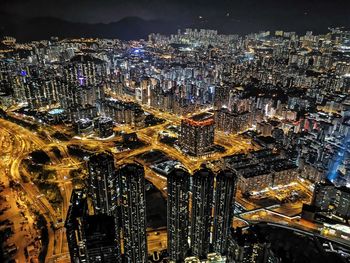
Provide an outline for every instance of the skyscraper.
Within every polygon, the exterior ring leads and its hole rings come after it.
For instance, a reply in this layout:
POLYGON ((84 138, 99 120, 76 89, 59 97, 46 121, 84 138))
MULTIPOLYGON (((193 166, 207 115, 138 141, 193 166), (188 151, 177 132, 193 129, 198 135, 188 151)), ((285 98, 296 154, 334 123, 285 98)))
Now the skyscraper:
POLYGON ((88 162, 88 171, 89 175, 88 179, 89 189, 89 194, 92 200, 94 208, 96 214, 102 213, 111 215, 116 210, 117 204, 117 180, 115 172, 114 159, 113 154, 104 152, 96 154, 91 157, 88 162))
POLYGON ((212 220, 212 207, 213 197, 214 175, 212 171, 206 168, 202 168, 196 171, 193 176, 192 197, 191 222, 191 241, 192 255, 201 258, 205 258, 209 251, 210 247, 210 232, 212 220))
POLYGON ((94 209, 96 215, 102 214, 112 216, 114 217, 114 223, 116 240, 116 244, 118 253, 121 253, 120 244, 120 231, 119 220, 120 216, 118 214, 117 178, 115 170, 114 159, 113 154, 104 152, 96 154, 91 157, 88 162, 88 171, 89 175, 88 180, 88 185, 89 195, 92 201, 94 209))
POLYGON ((86 195, 83 190, 74 190, 72 194, 70 205, 65 225, 67 238, 71 261, 75 263, 78 262, 95 263, 99 262, 108 263, 116 263, 121 262, 121 256, 117 249, 116 240, 116 233, 113 231, 115 222, 114 217, 103 214, 95 215, 88 215, 86 195))
MULTIPOLYGON (((77 55, 70 59, 69 63, 65 66, 64 71, 64 78, 66 82, 75 86, 79 85, 80 86, 90 86, 99 85, 107 75, 107 71, 106 62, 95 57, 90 55, 77 55)), ((97 94, 103 96, 105 95, 100 92, 101 91, 100 87, 97 94)))
POLYGON ((83 190, 73 189, 72 193, 65 223, 66 233, 71 262, 78 262, 80 255, 78 240, 81 238, 78 231, 79 219, 87 215, 87 201, 86 196, 83 190))
POLYGON ((219 172, 216 177, 215 197, 214 210, 213 238, 212 242, 214 251, 223 255, 225 255, 227 250, 228 242, 228 237, 230 233, 230 229, 232 221, 235 189, 234 180, 235 180, 233 172, 228 170, 224 170, 219 172))
POLYGON ((118 169, 118 178, 120 193, 120 201, 122 216, 122 221, 124 244, 124 251, 125 261, 128 263, 132 263, 136 262, 141 263, 147 262, 147 255, 146 222, 146 210, 145 187, 144 170, 142 166, 135 164, 127 164, 118 169))
POLYGON ((82 221, 81 228, 83 240, 82 244, 83 244, 85 251, 86 255, 87 263, 95 263, 99 262, 104 263, 112 263, 121 262, 121 256, 117 250, 116 242, 116 233, 112 231, 115 227, 115 220, 113 216, 103 215, 105 214, 96 215, 88 216, 82 221))
POLYGON ((189 211, 189 182, 190 176, 188 172, 183 169, 179 168, 175 168, 168 176, 167 181, 167 191, 168 191, 167 208, 168 247, 169 258, 171 262, 183 262, 189 247, 188 246, 188 233, 189 211))

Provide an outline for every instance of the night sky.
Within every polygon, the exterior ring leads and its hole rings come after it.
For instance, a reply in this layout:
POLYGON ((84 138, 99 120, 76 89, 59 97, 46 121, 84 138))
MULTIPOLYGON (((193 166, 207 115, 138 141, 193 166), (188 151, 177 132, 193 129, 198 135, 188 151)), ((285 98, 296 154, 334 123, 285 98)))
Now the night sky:
POLYGON ((305 30, 326 30, 328 26, 350 26, 350 0, 334 0, 330 1, 320 0, 175 0, 91 0, 0 0, 0 16, 6 16, 6 21, 11 17, 15 20, 21 18, 52 17, 75 23, 111 23, 130 17, 137 17, 148 21, 153 20, 162 21, 180 27, 189 25, 206 27, 211 26, 225 33, 232 33, 239 31, 238 33, 269 29, 273 30, 277 28, 296 31, 305 30))

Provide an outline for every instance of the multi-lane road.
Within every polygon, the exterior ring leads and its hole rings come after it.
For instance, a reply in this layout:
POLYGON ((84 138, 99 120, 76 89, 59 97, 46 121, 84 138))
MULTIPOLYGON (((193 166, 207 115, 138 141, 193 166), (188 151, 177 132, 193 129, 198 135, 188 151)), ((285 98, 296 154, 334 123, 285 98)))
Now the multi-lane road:
MULTIPOLYGON (((24 157, 35 148, 34 144, 31 140, 27 140, 26 136, 21 132, 23 132, 22 128, 9 122, 0 119, 0 134, 2 145, 4 150, 1 161, 1 166, 5 167, 5 173, 8 179, 11 179, 17 182, 26 196, 26 198, 31 204, 33 206, 45 216, 47 220, 50 220, 50 213, 54 213, 52 208, 49 203, 37 198, 39 196, 39 192, 33 184, 29 183, 24 183, 20 175, 20 165, 24 157)), ((24 256, 24 249, 23 245, 20 241, 19 244, 15 244, 20 248, 18 254, 18 260, 22 260, 24 256)), ((11 191, 8 197, 10 202, 16 199, 15 191, 11 191)), ((16 229, 15 235, 19 235, 19 229, 16 229)), ((19 222, 13 222, 16 224, 19 222)))
MULTIPOLYGON (((59 219, 64 220, 69 203, 70 194, 72 190, 72 185, 69 179, 69 171, 64 169, 57 169, 56 171, 58 184, 59 186, 63 201, 61 210, 57 212, 43 194, 42 195, 36 185, 31 182, 25 182, 22 180, 21 173, 28 176, 27 177, 30 181, 30 176, 21 164, 23 159, 27 157, 29 153, 37 149, 44 150, 49 156, 53 165, 62 165, 62 159, 57 158, 50 149, 54 145, 61 149, 64 147, 51 141, 45 141, 38 136, 35 132, 32 132, 20 126, 0 118, 0 132, 2 137, 2 141, 5 141, 5 136, 10 138, 8 145, 6 159, 2 159, 1 161, 4 165, 8 165, 7 174, 10 178, 17 182, 21 187, 26 195, 27 199, 30 200, 32 205, 43 215, 50 224, 48 225, 49 235, 49 242, 47 256, 47 262, 50 262, 50 258, 56 258, 58 256, 67 254, 67 247, 64 230, 63 228, 53 231, 49 225, 57 223, 59 219)), ((68 158, 63 159, 69 163, 66 165, 76 165, 76 162, 68 158)), ((61 150, 62 155, 65 157, 67 151, 61 150)))
MULTIPOLYGON (((156 173, 142 160, 135 157, 151 150, 158 150, 163 152, 172 159, 179 161, 191 172, 199 168, 203 162, 215 161, 225 156, 248 151, 255 148, 250 141, 238 135, 227 134, 219 131, 215 131, 215 143, 224 147, 226 151, 213 153, 209 156, 197 157, 189 157, 177 149, 158 141, 158 134, 171 125, 180 125, 182 117, 144 106, 144 110, 153 114, 157 117, 164 119, 164 123, 150 127, 138 129, 123 125, 115 128, 115 131, 136 132, 139 139, 146 143, 142 147, 132 150, 116 152, 114 142, 120 138, 113 138, 106 140, 98 140, 86 137, 82 139, 73 138, 65 143, 52 138, 51 134, 56 131, 49 126, 43 125, 39 129, 47 135, 44 139, 34 132, 7 121, 0 119, 0 141, 3 136, 12 136, 8 146, 11 151, 7 159, 0 159, 0 162, 9 164, 8 175, 19 183, 37 209, 46 217, 47 221, 55 223, 60 219, 64 222, 67 212, 71 193, 73 186, 69 176, 70 171, 83 165, 69 155, 67 149, 69 145, 78 144, 97 151, 111 150, 114 154, 117 165, 136 160, 145 165, 145 177, 160 190, 165 198, 167 194, 166 178, 156 173), (21 172, 26 175, 26 171, 21 168, 21 162, 29 153, 37 148, 43 150, 49 155, 51 162, 46 168, 56 170, 57 178, 49 180, 58 184, 63 201, 61 207, 55 210, 50 204, 46 197, 41 195, 36 186, 31 183, 23 183, 21 176, 21 172), (60 151, 62 157, 58 158, 52 151, 52 147, 57 147, 60 151)), ((49 227, 50 239, 46 262, 69 262, 66 237, 64 227, 54 231, 49 227)), ((271 210, 257 209, 256 205, 240 199, 237 201, 248 210, 257 210, 250 212, 244 212, 240 216, 242 222, 257 220, 276 220, 278 213, 271 210)), ((151 252, 166 248, 166 231, 162 229, 148 232, 149 248, 151 252)))

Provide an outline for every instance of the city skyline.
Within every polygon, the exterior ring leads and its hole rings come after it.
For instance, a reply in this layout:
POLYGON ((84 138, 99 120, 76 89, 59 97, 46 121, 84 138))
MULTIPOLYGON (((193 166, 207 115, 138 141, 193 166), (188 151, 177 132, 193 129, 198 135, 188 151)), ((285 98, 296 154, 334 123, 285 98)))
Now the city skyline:
POLYGON ((219 263, 350 262, 350 35, 348 10, 350 5, 344 1, 229 1, 163 1, 157 0, 79 1, 5 0, 0 6, 0 262, 94 263, 219 263))
POLYGON ((148 34, 157 32, 165 34, 175 33, 177 29, 192 28, 202 28, 215 29, 224 34, 247 34, 251 32, 263 30, 277 30, 294 31, 301 33, 311 30, 317 33, 325 33, 328 27, 350 26, 350 20, 346 10, 350 9, 350 4, 346 1, 285 1, 284 2, 272 0, 262 2, 254 0, 246 1, 216 1, 214 5, 212 1, 148 1, 144 0, 122 1, 43 1, 39 0, 29 1, 2 1, 1 6, 0 18, 2 23, 0 30, 0 35, 11 35, 16 37, 21 41, 38 40, 52 36, 67 37, 84 37, 117 38, 129 40, 147 37, 148 34))

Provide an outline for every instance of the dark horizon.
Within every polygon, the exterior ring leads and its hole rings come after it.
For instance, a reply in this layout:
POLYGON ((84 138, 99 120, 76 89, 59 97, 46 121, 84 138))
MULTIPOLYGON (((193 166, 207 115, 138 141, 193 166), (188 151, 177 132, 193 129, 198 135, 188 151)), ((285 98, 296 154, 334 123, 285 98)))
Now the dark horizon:
POLYGON ((346 13, 350 8, 350 1, 285 1, 281 2, 274 0, 262 1, 250 0, 242 2, 236 1, 184 1, 180 0, 163 2, 157 0, 105 1, 101 2, 77 0, 72 3, 66 0, 58 1, 47 1, 35 0, 30 2, 21 0, 9 1, 5 0, 0 5, 0 36, 8 35, 16 37, 21 41, 44 39, 50 36, 69 37, 99 37, 129 39, 143 38, 153 32, 168 34, 174 33, 178 29, 189 28, 202 28, 215 29, 224 34, 244 34, 266 30, 280 30, 301 32, 310 31, 317 33, 326 32, 328 27, 333 26, 350 27, 350 16, 346 13))

